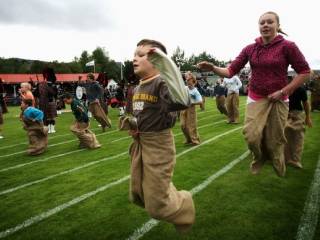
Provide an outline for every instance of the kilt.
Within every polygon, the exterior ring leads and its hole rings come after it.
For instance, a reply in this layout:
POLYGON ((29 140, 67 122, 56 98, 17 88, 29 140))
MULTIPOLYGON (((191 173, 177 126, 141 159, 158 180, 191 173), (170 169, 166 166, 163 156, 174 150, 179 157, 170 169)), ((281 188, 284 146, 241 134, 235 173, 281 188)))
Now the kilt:
POLYGON ((49 102, 46 110, 46 119, 49 120, 53 120, 57 117, 56 102, 49 102))

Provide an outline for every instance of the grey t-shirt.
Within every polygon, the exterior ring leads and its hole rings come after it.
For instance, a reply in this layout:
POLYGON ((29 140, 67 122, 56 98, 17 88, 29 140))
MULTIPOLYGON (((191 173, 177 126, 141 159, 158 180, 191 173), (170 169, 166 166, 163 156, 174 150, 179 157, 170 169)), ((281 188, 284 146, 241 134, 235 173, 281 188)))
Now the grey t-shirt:
POLYGON ((137 120, 138 130, 142 132, 155 132, 170 128, 174 126, 176 119, 176 111, 185 109, 189 106, 180 105, 182 104, 173 103, 172 99, 170 96, 167 85, 160 77, 156 77, 156 78, 149 80, 142 81, 134 90, 133 101, 132 99, 133 109, 133 115, 137 120))

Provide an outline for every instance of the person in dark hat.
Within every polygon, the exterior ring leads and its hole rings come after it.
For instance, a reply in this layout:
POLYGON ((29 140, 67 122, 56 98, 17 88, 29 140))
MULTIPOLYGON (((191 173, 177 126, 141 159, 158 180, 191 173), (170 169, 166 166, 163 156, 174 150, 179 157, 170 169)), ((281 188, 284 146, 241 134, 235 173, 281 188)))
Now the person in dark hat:
POLYGON ((56 132, 55 127, 55 118, 57 117, 56 102, 57 93, 56 82, 56 77, 53 69, 48 67, 43 70, 43 75, 44 81, 39 83, 39 109, 43 111, 44 115, 44 124, 49 127, 47 128, 49 129, 48 133, 54 133, 56 132))
POLYGON ((2 132, 2 126, 4 122, 3 115, 3 114, 8 112, 5 100, 4 98, 5 92, 2 79, 0 77, 0 139, 3 139, 2 132))

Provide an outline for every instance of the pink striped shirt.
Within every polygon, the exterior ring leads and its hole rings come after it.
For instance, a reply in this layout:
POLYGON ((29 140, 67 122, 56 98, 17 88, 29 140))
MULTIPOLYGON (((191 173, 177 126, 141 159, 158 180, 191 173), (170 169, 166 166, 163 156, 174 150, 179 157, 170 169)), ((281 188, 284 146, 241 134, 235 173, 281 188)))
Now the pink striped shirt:
POLYGON ((267 96, 275 91, 280 90, 287 85, 287 73, 289 64, 298 74, 310 73, 310 68, 303 55, 295 43, 284 39, 281 35, 277 35, 269 44, 264 45, 261 37, 257 38, 254 43, 249 45, 243 49, 236 59, 232 62, 228 69, 229 69, 231 76, 232 76, 239 72, 246 64, 249 61, 252 73, 249 88, 249 92, 255 96, 267 96))

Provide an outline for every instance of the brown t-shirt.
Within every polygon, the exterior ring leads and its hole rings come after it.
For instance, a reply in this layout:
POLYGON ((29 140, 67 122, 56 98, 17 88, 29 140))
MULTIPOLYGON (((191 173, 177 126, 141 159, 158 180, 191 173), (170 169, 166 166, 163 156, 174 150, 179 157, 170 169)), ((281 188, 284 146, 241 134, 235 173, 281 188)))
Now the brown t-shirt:
POLYGON ((170 97, 170 95, 166 84, 159 76, 150 80, 141 81, 139 85, 134 89, 134 93, 132 102, 133 110, 133 116, 137 118, 138 131, 142 132, 155 132, 170 128, 174 126, 176 119, 177 115, 175 111, 185 109, 189 106, 173 103, 170 97))

